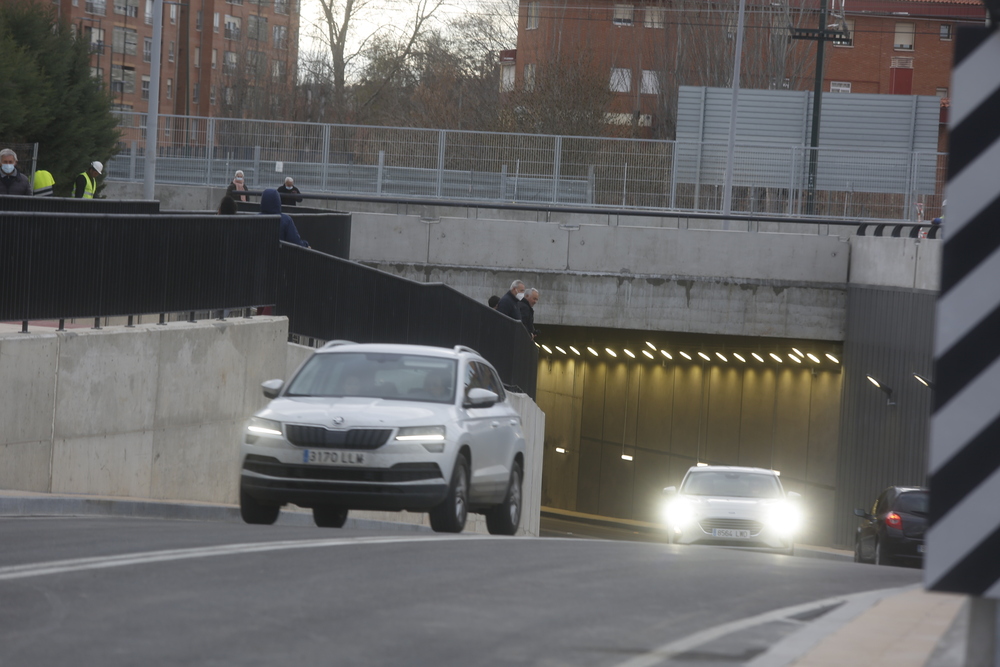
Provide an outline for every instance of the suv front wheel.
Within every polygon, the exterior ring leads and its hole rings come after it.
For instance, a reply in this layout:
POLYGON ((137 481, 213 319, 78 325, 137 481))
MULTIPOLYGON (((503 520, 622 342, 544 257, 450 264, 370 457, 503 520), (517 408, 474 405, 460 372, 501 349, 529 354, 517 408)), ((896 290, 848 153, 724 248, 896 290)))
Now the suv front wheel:
POLYGON ((459 455, 455 464, 451 482, 446 499, 437 506, 430 510, 429 516, 432 529, 437 532, 446 532, 457 533, 462 532, 466 524, 468 509, 469 465, 464 456, 459 455))
POLYGON ((507 493, 503 502, 489 510, 486 514, 487 528, 490 534, 503 535, 514 535, 518 528, 521 514, 522 496, 522 471, 519 463, 515 461, 512 466, 511 476, 507 493))

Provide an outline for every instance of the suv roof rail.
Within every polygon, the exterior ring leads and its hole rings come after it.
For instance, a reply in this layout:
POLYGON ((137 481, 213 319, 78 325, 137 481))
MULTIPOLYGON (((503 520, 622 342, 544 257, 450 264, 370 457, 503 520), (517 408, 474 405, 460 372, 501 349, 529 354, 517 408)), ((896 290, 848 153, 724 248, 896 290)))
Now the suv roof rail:
POLYGON ((336 340, 329 341, 323 345, 320 349, 326 349, 343 345, 356 344, 354 341, 344 340, 338 339, 336 340))
POLYGON ((462 345, 456 345, 453 349, 456 353, 460 353, 465 352, 474 354, 478 355, 479 353, 475 350, 468 346, 462 345))

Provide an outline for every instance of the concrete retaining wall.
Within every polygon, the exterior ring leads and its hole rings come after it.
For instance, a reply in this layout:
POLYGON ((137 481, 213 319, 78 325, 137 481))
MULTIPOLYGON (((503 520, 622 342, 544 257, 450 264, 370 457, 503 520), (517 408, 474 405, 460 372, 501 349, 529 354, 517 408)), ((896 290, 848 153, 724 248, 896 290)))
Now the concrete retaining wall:
MULTIPOLYGON (((133 328, 75 329, 66 332, 0 333, 0 489, 52 493, 232 504, 238 502, 238 447, 246 418, 267 403, 259 384, 268 378, 287 378, 310 351, 287 343, 287 320, 281 316, 223 321, 140 325, 133 328)), ((527 396, 515 398, 524 422, 529 454, 525 480, 523 532, 537 536, 541 479, 541 450, 544 433, 544 416, 527 396)), ((426 515, 411 515, 355 512, 352 517, 423 523, 426 515)), ((470 521, 468 530, 486 533, 484 521, 470 521)))

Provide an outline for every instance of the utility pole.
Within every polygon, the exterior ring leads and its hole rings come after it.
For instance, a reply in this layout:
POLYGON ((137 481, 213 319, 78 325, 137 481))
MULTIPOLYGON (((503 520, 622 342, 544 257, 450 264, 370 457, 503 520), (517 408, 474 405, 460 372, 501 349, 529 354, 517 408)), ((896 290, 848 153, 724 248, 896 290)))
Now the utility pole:
POLYGON ((158 130, 158 116, 160 81, 160 66, 161 52, 163 0, 153 0, 153 38, 151 59, 150 94, 147 115, 147 127, 145 143, 144 199, 150 200, 154 199, 154 195, 158 130))
POLYGON ((793 39, 803 39, 817 41, 817 48, 812 113, 809 165, 805 214, 812 215, 815 210, 816 181, 818 160, 818 148, 823 85, 824 55, 826 41, 850 39, 845 30, 842 12, 837 18, 837 23, 827 25, 828 8, 826 0, 821 0, 821 9, 817 29, 797 28, 791 29, 793 39))

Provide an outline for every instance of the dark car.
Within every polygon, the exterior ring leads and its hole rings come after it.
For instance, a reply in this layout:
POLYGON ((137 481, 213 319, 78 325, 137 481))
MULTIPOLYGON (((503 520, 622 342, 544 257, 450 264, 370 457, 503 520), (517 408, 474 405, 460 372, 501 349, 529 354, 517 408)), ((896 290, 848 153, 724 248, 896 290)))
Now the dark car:
POLYGON ((853 513, 864 520, 856 530, 854 556, 855 562, 883 565, 907 565, 921 567, 924 555, 924 534, 926 529, 929 497, 927 489, 914 487, 894 487, 888 488, 881 493, 869 512, 862 509, 855 509, 853 513))

